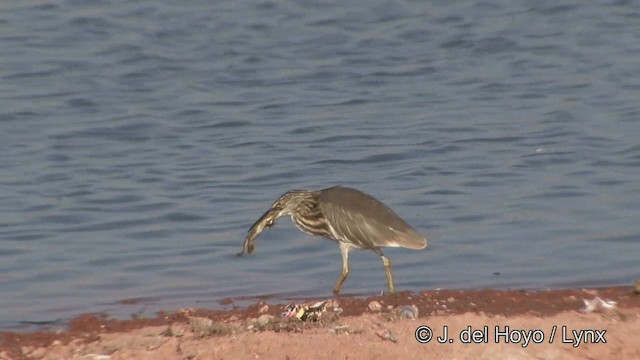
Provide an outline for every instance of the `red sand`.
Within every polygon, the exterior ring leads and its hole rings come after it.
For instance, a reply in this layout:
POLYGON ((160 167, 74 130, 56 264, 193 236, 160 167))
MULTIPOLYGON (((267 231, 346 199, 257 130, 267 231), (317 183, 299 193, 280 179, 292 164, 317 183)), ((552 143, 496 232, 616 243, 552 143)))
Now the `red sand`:
POLYGON ((334 300, 343 311, 338 315, 328 311, 318 322, 304 322, 297 319, 281 320, 284 305, 255 304, 247 308, 224 311, 201 309, 183 309, 173 313, 163 313, 152 319, 116 320, 98 316, 81 316, 70 321, 67 330, 62 332, 0 333, 0 359, 193 359, 284 359, 335 358, 347 359, 441 358, 474 359, 512 358, 561 359, 596 358, 640 359, 640 298, 630 286, 598 289, 523 291, 474 290, 464 291, 448 290, 413 293, 408 292, 365 299, 338 297, 334 300), (617 302, 616 309, 583 314, 583 300, 596 297, 617 302), (415 339, 416 328, 428 325, 434 333, 430 343, 422 344, 415 339), (416 305, 419 315, 417 319, 399 318, 397 311, 402 305, 416 305), (383 306, 380 311, 369 310, 369 303, 375 300, 383 306), (442 336, 445 326, 450 340, 440 344, 435 338, 442 336), (263 323, 255 323, 262 314, 263 323), (467 343, 474 337, 477 343, 467 343))

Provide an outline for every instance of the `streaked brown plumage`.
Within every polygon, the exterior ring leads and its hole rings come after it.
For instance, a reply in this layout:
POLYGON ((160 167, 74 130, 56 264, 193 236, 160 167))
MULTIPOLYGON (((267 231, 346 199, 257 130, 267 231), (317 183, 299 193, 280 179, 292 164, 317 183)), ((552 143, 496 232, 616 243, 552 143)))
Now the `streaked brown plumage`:
POLYGON ((292 190, 284 194, 272 204, 271 208, 258 219, 250 229, 242 250, 237 256, 253 252, 255 239, 265 228, 274 226, 276 219, 284 215, 290 215, 294 224, 304 232, 328 238, 337 242, 340 248, 343 260, 342 273, 337 282, 333 292, 338 293, 349 273, 348 256, 350 248, 369 249, 375 252, 381 257, 385 270, 389 292, 395 293, 391 262, 382 252, 381 247, 401 247, 413 249, 424 249, 427 245, 427 239, 415 230, 384 204, 371 196, 355 189, 337 186, 317 191, 301 190, 292 190))

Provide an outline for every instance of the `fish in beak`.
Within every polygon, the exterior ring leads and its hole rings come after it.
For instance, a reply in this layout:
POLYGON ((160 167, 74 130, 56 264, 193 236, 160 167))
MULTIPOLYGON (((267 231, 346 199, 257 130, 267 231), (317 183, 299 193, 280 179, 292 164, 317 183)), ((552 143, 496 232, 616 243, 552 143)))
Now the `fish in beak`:
POLYGON ((263 232, 265 228, 270 228, 275 225, 275 220, 281 215, 279 210, 275 208, 272 208, 267 211, 252 225, 244 242, 243 248, 241 252, 237 253, 237 256, 242 256, 245 252, 249 254, 253 252, 254 248, 254 244, 257 237, 263 232))

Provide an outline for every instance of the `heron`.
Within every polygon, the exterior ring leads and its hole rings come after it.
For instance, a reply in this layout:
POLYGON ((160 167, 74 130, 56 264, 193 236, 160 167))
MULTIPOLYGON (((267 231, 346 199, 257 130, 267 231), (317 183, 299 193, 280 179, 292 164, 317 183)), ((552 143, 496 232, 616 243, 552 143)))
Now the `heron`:
POLYGON ((384 269, 389 293, 395 293, 392 269, 392 263, 382 252, 381 247, 400 247, 418 250, 426 248, 428 240, 419 233, 392 210, 374 197, 356 189, 340 186, 336 186, 316 191, 298 189, 289 191, 280 196, 271 206, 250 228, 242 250, 237 256, 253 252, 256 238, 264 229, 273 227, 279 217, 289 214, 293 222, 301 231, 314 235, 324 237, 337 242, 342 256, 342 272, 332 292, 338 294, 349 273, 348 259, 350 249, 372 250, 380 256, 384 269))

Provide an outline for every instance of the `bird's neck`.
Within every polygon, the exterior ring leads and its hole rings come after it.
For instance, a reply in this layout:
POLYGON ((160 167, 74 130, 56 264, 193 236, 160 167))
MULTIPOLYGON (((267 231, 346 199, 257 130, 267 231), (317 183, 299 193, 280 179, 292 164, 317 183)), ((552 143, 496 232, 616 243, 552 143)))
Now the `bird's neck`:
POLYGON ((310 197, 299 202, 297 210, 291 213, 291 217, 294 224, 301 230, 314 235, 327 236, 329 233, 326 223, 325 218, 317 204, 317 197, 310 196, 310 197))

